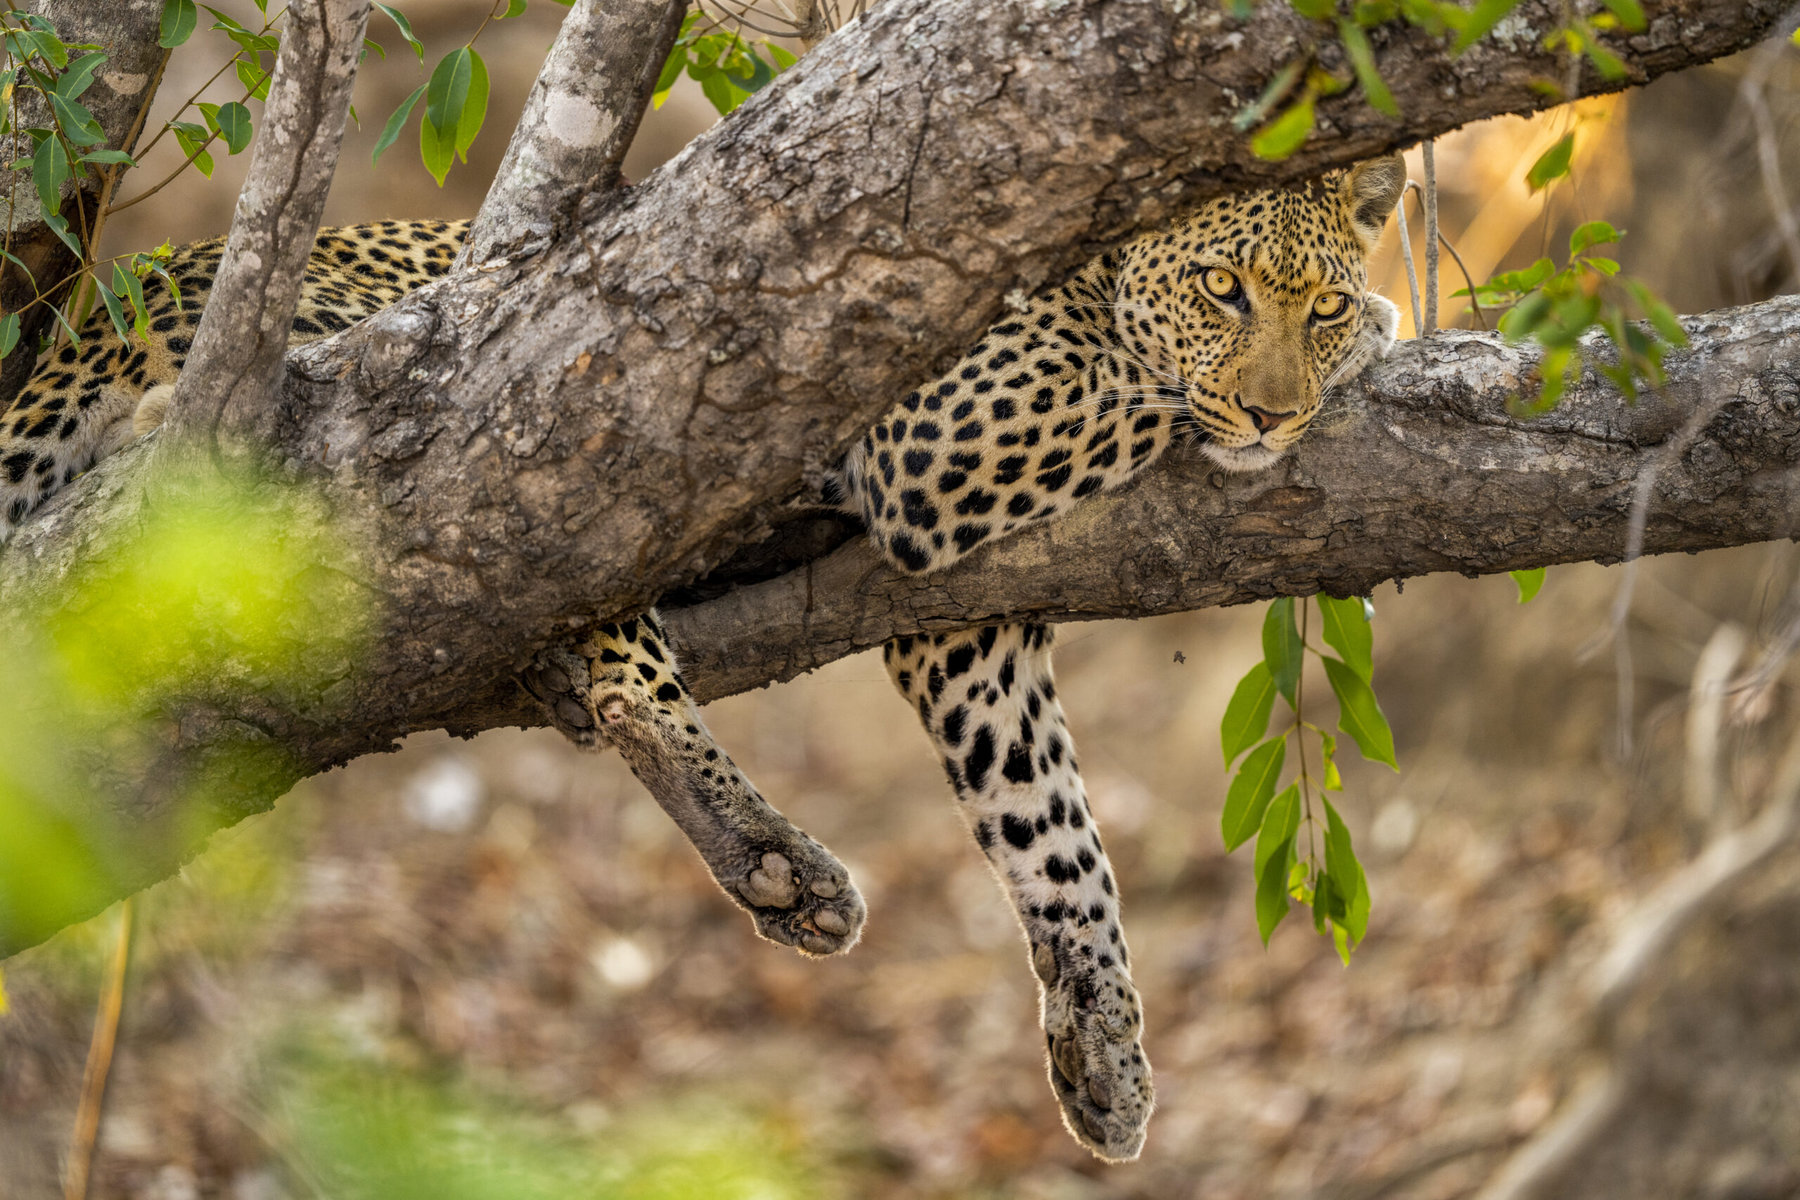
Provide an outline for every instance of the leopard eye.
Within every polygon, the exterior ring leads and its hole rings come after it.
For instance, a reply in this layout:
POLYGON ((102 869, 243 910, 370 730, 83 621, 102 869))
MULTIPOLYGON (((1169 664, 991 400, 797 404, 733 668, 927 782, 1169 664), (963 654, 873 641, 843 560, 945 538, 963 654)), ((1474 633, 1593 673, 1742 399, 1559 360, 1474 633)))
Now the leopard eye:
POLYGON ((1232 273, 1221 268, 1213 267, 1204 272, 1202 282, 1208 293, 1219 299, 1228 299, 1234 296, 1240 289, 1239 281, 1232 273))
POLYGON ((1313 303, 1313 315, 1317 318, 1323 320, 1333 319, 1343 314, 1348 306, 1348 298, 1344 293, 1335 291, 1321 294, 1313 303))

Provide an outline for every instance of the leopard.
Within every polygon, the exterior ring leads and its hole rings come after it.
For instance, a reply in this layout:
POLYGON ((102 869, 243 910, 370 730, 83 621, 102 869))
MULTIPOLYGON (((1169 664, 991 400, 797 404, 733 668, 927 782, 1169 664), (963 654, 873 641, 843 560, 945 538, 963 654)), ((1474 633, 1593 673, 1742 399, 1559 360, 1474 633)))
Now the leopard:
MULTIPOLYGON (((1406 183, 1405 163, 1395 154, 1297 184, 1229 194, 1100 255, 1003 315, 951 369, 903 396, 850 450, 822 488, 822 504, 853 519, 892 566, 913 576, 945 571, 991 542, 1129 483, 1180 440, 1229 473, 1269 470, 1304 436, 1332 390, 1387 353, 1398 333, 1399 309, 1368 288, 1368 259, 1406 183)), ((1099 1159, 1124 1162, 1140 1155, 1156 1100, 1116 878, 1087 794, 1052 669, 1053 626, 1022 619, 896 637, 883 648, 885 667, 940 760, 960 814, 1014 909, 1036 986, 1048 1077, 1068 1132, 1099 1159)), ((614 746, 688 839, 727 897, 751 915, 757 934, 814 958, 843 954, 859 942, 867 907, 839 858, 771 807, 707 729, 655 610, 597 621, 578 640, 537 650, 519 677, 554 726, 583 746, 614 746)), ((143 340, 121 340, 100 312, 80 328, 80 342, 49 351, 0 422, 0 546, 31 513, 96 461, 155 431, 165 415, 225 245, 217 239, 177 249, 166 266, 186 302, 156 301, 143 340)), ((308 263, 290 345, 328 337, 454 269, 467 222, 386 221, 319 232, 308 263)))

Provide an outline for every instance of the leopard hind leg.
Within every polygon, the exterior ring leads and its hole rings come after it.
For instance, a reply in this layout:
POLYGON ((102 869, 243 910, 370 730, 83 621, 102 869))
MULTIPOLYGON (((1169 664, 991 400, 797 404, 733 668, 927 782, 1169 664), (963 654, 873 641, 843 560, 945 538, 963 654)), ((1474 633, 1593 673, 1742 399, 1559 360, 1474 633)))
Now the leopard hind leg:
POLYGON ((1043 625, 1009 624, 894 640, 885 647, 888 670, 901 693, 913 705, 942 760, 965 819, 1012 903, 1028 942, 1030 962, 1039 983, 1042 1026, 1047 1042, 1050 1081, 1071 1135, 1104 1160, 1129 1160, 1139 1155, 1155 1100, 1150 1069, 1141 1047, 1141 1005, 1130 975, 1118 890, 1089 808, 1050 668, 1051 631, 1043 625))
POLYGON ((705 727, 653 613, 620 622, 601 625, 576 648, 545 650, 521 678, 527 689, 545 704, 558 728, 578 744, 608 743, 618 748, 631 769, 688 838, 726 895, 751 915, 761 936, 818 957, 848 951, 860 937, 867 909, 846 868, 832 853, 770 806, 705 727))

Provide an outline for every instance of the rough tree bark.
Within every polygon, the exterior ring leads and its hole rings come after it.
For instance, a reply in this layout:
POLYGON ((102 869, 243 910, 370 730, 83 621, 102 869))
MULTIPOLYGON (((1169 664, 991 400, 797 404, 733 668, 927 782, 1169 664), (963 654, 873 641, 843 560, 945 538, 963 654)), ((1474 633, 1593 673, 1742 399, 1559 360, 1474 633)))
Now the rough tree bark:
MULTIPOLYGON (((147 849, 65 919, 169 873, 212 828, 265 808, 294 780, 427 727, 463 732, 535 718, 517 700, 512 673, 538 647, 584 621, 640 608, 766 534, 778 507, 931 364, 955 355, 1004 304, 1108 243, 1228 188, 1303 177, 1481 117, 1541 106, 1534 81, 1561 68, 1537 43, 1561 5, 1527 0, 1510 37, 1454 60, 1423 35, 1396 33, 1378 53, 1408 119, 1389 122, 1348 96, 1322 102, 1320 134, 1285 164, 1257 161, 1228 118, 1319 31, 1275 4, 1240 29, 1209 5, 1080 2, 1059 6, 898 0, 837 36, 639 188, 598 198, 535 255, 448 278, 340 337, 300 350, 256 430, 290 475, 317 483, 317 506, 368 554, 296 563, 296 576, 341 579, 382 600, 375 654, 321 646, 332 668, 303 687, 234 670, 162 704, 151 743, 82 749, 81 772, 98 783, 75 825, 120 829, 147 849), (281 769, 246 771, 232 748, 253 742, 289 752, 281 769), (228 800, 177 825, 178 798, 198 791, 228 800)), ((1653 464, 1680 479, 1682 505, 1652 511, 1653 549, 1712 545, 1788 534, 1795 438, 1789 359, 1800 316, 1776 304, 1706 319, 1682 394, 1725 391, 1744 400, 1720 413, 1678 465, 1661 448, 1680 421, 1670 400, 1625 413, 1587 393, 1541 431, 1505 422, 1496 399, 1528 369, 1528 355, 1463 338, 1407 349, 1368 386, 1381 396, 1275 476, 1200 489, 1157 508, 1183 460, 1106 511, 1147 531, 1093 593, 1078 592, 1036 538, 996 553, 1030 571, 1007 578, 990 556, 940 578, 883 581, 856 568, 853 549, 800 577, 675 618, 699 696, 716 697, 909 629, 1017 609, 1067 616, 1172 610, 1452 567, 1479 570, 1623 552, 1629 482, 1653 464), (776 601, 762 667, 732 674, 721 667, 745 644, 731 606, 776 601), (821 571, 868 591, 823 640, 814 637, 821 571), (1393 491, 1331 493, 1356 465, 1380 460, 1393 491), (1427 528, 1416 517, 1424 494, 1444 506, 1427 528), (1605 502, 1567 486, 1582 471, 1605 502)), ((0 564, 0 612, 31 612, 87 566, 121 552, 144 502, 142 449, 109 459, 23 530, 0 564)), ((1667 0, 1646 4, 1650 29, 1619 46, 1638 80, 1737 49, 1768 33, 1783 6, 1770 0, 1667 0)), ((1118 536, 1078 517, 1052 544, 1119 563, 1118 536)))

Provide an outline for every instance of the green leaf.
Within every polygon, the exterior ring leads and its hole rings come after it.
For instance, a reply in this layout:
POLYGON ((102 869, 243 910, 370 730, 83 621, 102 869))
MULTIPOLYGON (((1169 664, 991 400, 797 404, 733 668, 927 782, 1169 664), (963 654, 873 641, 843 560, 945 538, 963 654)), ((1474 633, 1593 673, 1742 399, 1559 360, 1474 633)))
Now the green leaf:
POLYGON ((1506 16, 1517 6, 1520 0, 1480 0, 1470 12, 1452 48, 1452 54, 1460 54, 1475 42, 1486 36, 1506 16))
POLYGON ((1336 739, 1330 734, 1320 729, 1319 734, 1321 741, 1321 754, 1323 769, 1322 787, 1326 790, 1341 791, 1343 787, 1341 774, 1335 763, 1336 739))
POLYGON ((1368 616, 1369 608, 1363 598, 1355 597, 1339 600, 1321 594, 1317 599, 1321 613, 1324 641, 1338 651, 1344 661, 1366 680, 1372 679, 1372 633, 1368 616))
POLYGON ((60 189, 69 176, 69 162, 61 140, 52 135, 39 144, 32 158, 32 174, 35 187, 46 218, 59 213, 61 201, 60 189))
POLYGON ((1338 26, 1340 37, 1357 78, 1371 106, 1382 114, 1398 119, 1401 114, 1393 95, 1378 71, 1367 35, 1359 25, 1349 19, 1339 19, 1338 26))
POLYGON ((1285 64, 1266 85, 1257 100, 1234 116, 1232 128, 1241 132, 1262 122, 1275 105, 1285 98, 1300 79, 1306 65, 1304 60, 1296 59, 1285 64))
POLYGON ((1657 297, 1647 286, 1634 279, 1627 279, 1625 283, 1628 291, 1662 338, 1673 346, 1687 346, 1687 336, 1684 328, 1671 308, 1657 297))
POLYGON ((1290 5, 1294 11, 1307 18, 1319 20, 1329 19, 1333 14, 1335 6, 1335 0, 1290 0, 1290 5))
POLYGON ((1275 738, 1263 743, 1247 757, 1230 784, 1221 819, 1222 836, 1227 852, 1234 850, 1261 828, 1283 766, 1285 755, 1285 738, 1275 738))
POLYGON ((113 325, 121 340, 129 340, 130 326, 125 317, 120 299, 109 287, 99 281, 96 276, 96 289, 106 308, 113 325))
MULTIPOLYGON (((1280 846, 1285 842, 1290 844, 1298 829, 1301 809, 1299 786, 1295 783, 1284 789, 1267 807, 1259 833, 1254 860, 1254 870, 1258 877, 1271 859, 1277 857, 1280 846)), ((1281 863, 1284 875, 1291 860, 1281 863)))
POLYGON ((372 161, 378 162, 380 157, 395 141, 405 125, 412 111, 418 102, 425 94, 427 85, 419 85, 390 116, 373 150, 372 161))
POLYGON ((515 17, 525 12, 527 5, 527 0, 508 0, 508 6, 505 12, 497 15, 496 19, 504 20, 515 17))
POLYGON ((1522 605, 1527 603, 1535 597, 1541 589, 1545 580, 1546 568, 1541 567, 1536 569, 1516 570, 1509 572, 1518 589, 1518 603, 1522 605))
POLYGON ((125 164, 135 166, 135 160, 123 151, 111 149, 101 149, 84 153, 80 160, 84 163, 99 165, 125 164))
POLYGON ((1259 933, 1265 947, 1273 932, 1288 914, 1290 902, 1287 886, 1287 871, 1286 860, 1293 850, 1292 837, 1278 847, 1279 853, 1272 855, 1270 861, 1257 873, 1256 910, 1259 933))
POLYGON ((792 67, 797 61, 797 57, 779 45, 772 43, 766 43, 765 47, 777 71, 784 71, 792 67))
POLYGON ((1295 622, 1294 601, 1292 597, 1282 597, 1271 602, 1266 612, 1262 633, 1264 660, 1278 690, 1291 706, 1295 703, 1297 685, 1304 659, 1304 649, 1295 622))
POLYGON ((1602 0, 1603 5, 1618 18, 1621 26, 1630 32, 1642 32, 1646 27, 1645 13, 1637 0, 1602 0))
POLYGON ((63 135, 76 148, 103 144, 105 139, 104 133, 92 112, 78 102, 65 99, 53 91, 48 96, 57 124, 63 135))
POLYGON ((81 257, 84 252, 78 240, 69 227, 67 222, 58 212, 44 211, 41 216, 44 223, 72 252, 81 257))
POLYGON ((1618 242, 1622 234, 1609 223, 1600 219, 1580 224, 1570 235, 1570 256, 1582 255, 1590 246, 1618 242))
POLYGON ((421 41, 415 36, 409 21, 401 12, 387 4, 377 2, 371 6, 387 16, 396 26, 407 43, 414 51, 420 65, 424 64, 424 48, 421 41))
POLYGON ((188 122, 172 122, 170 126, 183 152, 206 177, 210 178, 213 168, 213 161, 210 155, 204 148, 210 138, 210 131, 203 126, 188 122))
POLYGON ((1264 943, 1289 910, 1288 874, 1293 862, 1294 840, 1298 828, 1300 803, 1299 787, 1292 784, 1270 803, 1258 839, 1255 858, 1254 875, 1257 880, 1257 902, 1258 922, 1264 943))
POLYGON ((464 46, 448 55, 437 65, 427 85, 426 96, 427 107, 421 127, 421 152, 423 163, 441 187, 454 160, 461 157, 466 163, 466 152, 484 121, 489 93, 488 72, 482 59, 470 46, 464 46))
POLYGON ((1355 855, 1350 834, 1333 805, 1325 799, 1327 821, 1326 844, 1326 873, 1345 905, 1343 924, 1352 944, 1361 942, 1366 931, 1371 907, 1371 899, 1364 869, 1355 855))
POLYGON ((192 34, 197 26, 198 14, 194 0, 165 0, 160 22, 159 46, 173 49, 184 43, 192 34))
POLYGON ((72 61, 67 69, 57 78, 54 91, 65 99, 73 101, 86 92, 93 82, 95 71, 107 58, 104 52, 92 52, 72 61))
POLYGON ((466 163, 466 154, 476 138, 484 122, 490 91, 488 71, 481 56, 471 48, 469 52, 471 60, 471 72, 467 95, 456 127, 455 146, 458 157, 466 163))
POLYGON ((1221 722, 1221 744, 1226 767, 1229 768, 1238 755, 1258 742, 1266 732, 1276 691, 1273 678, 1265 662, 1259 662, 1252 666, 1236 687, 1221 722))
POLYGON ((1335 658, 1326 655, 1323 661, 1331 687, 1340 704, 1339 728, 1351 736, 1366 759, 1385 763, 1397 771, 1392 732, 1368 681, 1354 670, 1335 658))
POLYGON ((1526 179, 1533 192, 1540 190, 1556 179, 1568 175, 1574 144, 1574 133, 1566 134, 1542 154, 1528 171, 1526 179))
POLYGON ((1276 161, 1289 157, 1304 144, 1315 123, 1314 98, 1308 93, 1298 100, 1254 137, 1251 144, 1254 153, 1265 160, 1276 161))
POLYGON ((0 359, 6 358, 16 346, 20 337, 20 321, 17 312, 9 312, 0 317, 0 359))
POLYGON ((420 141, 422 161, 441 188, 455 157, 457 136, 473 73, 473 52, 465 46, 445 56, 435 68, 427 85, 427 107, 421 127, 420 141))
POLYGON ((219 107, 216 116, 216 128, 228 147, 229 154, 236 155, 248 146, 252 137, 251 117, 248 109, 241 103, 233 101, 219 107))
POLYGON ((235 71, 249 98, 266 101, 271 76, 261 68, 259 64, 240 57, 235 64, 235 71))
POLYGON ((133 328, 140 338, 148 338, 148 313, 141 282, 135 273, 124 270, 120 263, 115 262, 113 268, 113 290, 132 304, 133 328))

